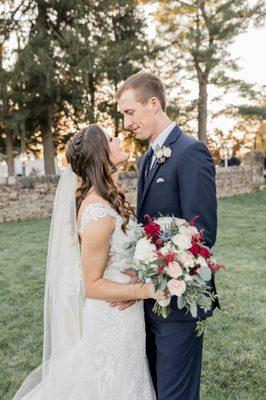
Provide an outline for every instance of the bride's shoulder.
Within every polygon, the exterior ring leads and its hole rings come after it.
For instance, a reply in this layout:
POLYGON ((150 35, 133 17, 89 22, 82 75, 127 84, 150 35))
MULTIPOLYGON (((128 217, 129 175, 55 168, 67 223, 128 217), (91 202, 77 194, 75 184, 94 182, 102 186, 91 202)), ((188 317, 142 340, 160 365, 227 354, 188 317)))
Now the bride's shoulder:
POLYGON ((85 227, 89 221, 94 221, 101 220, 105 217, 117 218, 118 214, 107 201, 99 197, 85 201, 84 201, 81 206, 79 211, 78 220, 79 232, 82 233, 85 227))

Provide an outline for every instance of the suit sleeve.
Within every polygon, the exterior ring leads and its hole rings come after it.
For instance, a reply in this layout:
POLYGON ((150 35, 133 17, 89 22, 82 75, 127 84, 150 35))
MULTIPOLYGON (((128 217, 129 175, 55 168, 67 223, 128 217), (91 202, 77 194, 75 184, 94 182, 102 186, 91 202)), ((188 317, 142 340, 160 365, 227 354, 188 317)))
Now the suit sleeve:
POLYGON ((180 198, 182 217, 187 220, 191 220, 198 214, 199 218, 196 222, 196 227, 199 229, 203 228, 205 241, 208 246, 211 247, 215 244, 217 229, 217 206, 216 193, 215 172, 215 168, 211 154, 205 145, 201 142, 196 142, 189 146, 184 152, 181 158, 178 171, 180 198))

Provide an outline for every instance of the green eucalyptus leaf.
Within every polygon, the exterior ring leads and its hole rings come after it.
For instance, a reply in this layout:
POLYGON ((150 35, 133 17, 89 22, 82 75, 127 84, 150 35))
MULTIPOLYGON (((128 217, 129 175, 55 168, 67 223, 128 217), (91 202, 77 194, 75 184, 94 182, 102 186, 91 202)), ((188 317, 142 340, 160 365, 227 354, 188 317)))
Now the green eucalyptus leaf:
POLYGON ((209 281, 211 278, 211 271, 208 267, 202 266, 198 269, 198 272, 201 278, 205 280, 205 281, 209 281))
POLYGON ((177 298, 177 306, 179 310, 180 308, 180 310, 184 308, 185 306, 185 299, 183 295, 179 296, 177 298))

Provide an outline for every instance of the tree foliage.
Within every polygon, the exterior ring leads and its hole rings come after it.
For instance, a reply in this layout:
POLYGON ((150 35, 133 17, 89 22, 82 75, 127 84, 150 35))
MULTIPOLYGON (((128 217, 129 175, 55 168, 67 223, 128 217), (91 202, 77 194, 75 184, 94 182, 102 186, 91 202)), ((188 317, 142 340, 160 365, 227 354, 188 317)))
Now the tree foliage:
POLYGON ((158 38, 164 37, 168 44, 166 53, 171 53, 172 63, 171 67, 178 80, 178 76, 192 82, 196 79, 198 86, 198 108, 197 112, 198 126, 198 136, 200 140, 207 142, 208 85, 212 84, 225 90, 232 90, 233 85, 241 91, 249 86, 239 80, 233 79, 230 75, 230 71, 238 71, 238 64, 232 57, 228 48, 233 42, 236 36, 244 32, 252 21, 257 24, 261 23, 265 16, 265 6, 263 0, 258 0, 252 7, 247 0, 203 0, 167 1, 161 0, 155 16, 158 22, 158 38))

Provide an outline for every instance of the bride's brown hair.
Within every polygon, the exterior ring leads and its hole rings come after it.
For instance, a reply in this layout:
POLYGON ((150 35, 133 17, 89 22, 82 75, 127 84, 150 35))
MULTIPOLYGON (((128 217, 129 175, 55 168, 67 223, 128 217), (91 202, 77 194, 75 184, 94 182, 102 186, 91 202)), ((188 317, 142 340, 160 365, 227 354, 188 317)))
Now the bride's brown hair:
POLYGON ((74 173, 81 178, 81 183, 76 192, 76 204, 77 216, 82 202, 88 193, 91 187, 94 186, 96 193, 111 204, 111 206, 123 217, 122 229, 125 233, 130 217, 134 217, 134 210, 126 200, 124 194, 116 187, 112 178, 112 174, 117 170, 115 166, 109 158, 110 150, 109 144, 105 133, 97 124, 92 124, 78 132, 75 136, 70 139, 67 145, 66 154, 67 161, 71 164, 74 173))

